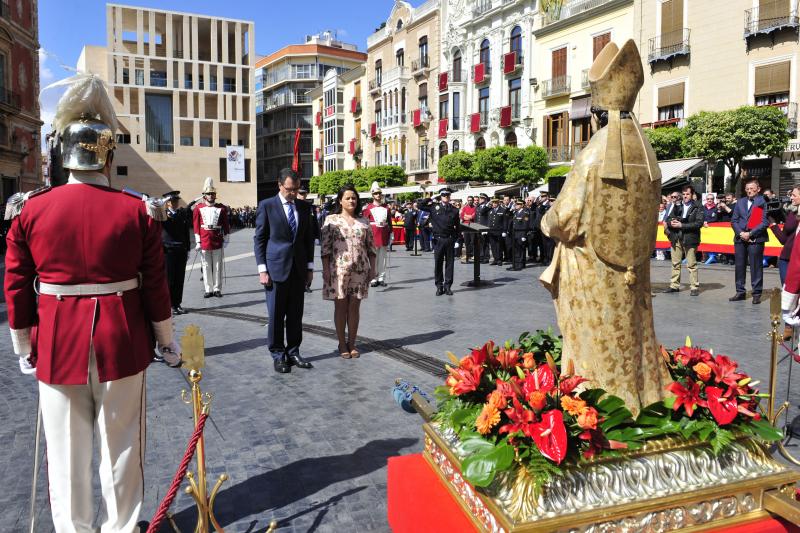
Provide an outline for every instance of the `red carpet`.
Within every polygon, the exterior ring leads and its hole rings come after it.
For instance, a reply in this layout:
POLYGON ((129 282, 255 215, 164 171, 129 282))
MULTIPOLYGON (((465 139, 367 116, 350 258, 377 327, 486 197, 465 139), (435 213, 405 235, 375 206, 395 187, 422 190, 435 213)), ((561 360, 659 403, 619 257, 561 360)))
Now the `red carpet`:
MULTIPOLYGON (((431 533, 454 532, 463 533, 477 531, 465 513, 421 454, 388 458, 388 521, 393 533, 431 533)), ((767 519, 739 526, 719 529, 714 533, 800 533, 800 528, 776 519, 767 519)))

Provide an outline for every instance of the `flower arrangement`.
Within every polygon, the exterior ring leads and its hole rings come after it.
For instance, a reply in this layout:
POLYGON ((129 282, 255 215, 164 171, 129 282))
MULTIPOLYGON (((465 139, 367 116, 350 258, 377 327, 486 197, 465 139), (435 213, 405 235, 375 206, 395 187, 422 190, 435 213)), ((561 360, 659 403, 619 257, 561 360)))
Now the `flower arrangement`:
POLYGON ((561 368, 561 340, 549 330, 522 334, 516 343, 508 342, 501 346, 489 342, 459 359, 450 353, 445 386, 436 389, 439 408, 436 421, 457 433, 466 456, 462 462, 462 473, 474 486, 487 487, 499 472, 522 466, 532 478, 537 490, 567 465, 574 465, 596 456, 618 455, 624 451, 638 449, 649 439, 668 436, 699 439, 710 443, 715 453, 722 451, 739 433, 770 441, 779 440, 783 434, 758 415, 759 394, 750 378, 737 370, 737 363, 726 357, 687 345, 671 352, 661 349, 674 381, 667 388, 670 395, 664 401, 645 407, 636 419, 621 399, 591 385, 591 380, 576 373, 573 367, 561 368))

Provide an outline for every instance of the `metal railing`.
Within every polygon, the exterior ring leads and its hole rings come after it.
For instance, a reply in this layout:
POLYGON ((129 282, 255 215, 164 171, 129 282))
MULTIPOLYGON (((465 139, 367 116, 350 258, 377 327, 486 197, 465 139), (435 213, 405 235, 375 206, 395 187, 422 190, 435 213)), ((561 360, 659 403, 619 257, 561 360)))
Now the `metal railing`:
POLYGON ((800 27, 800 22, 797 9, 793 9, 784 1, 777 1, 759 5, 761 6, 745 10, 744 39, 759 34, 767 34, 785 28, 796 28, 800 27))
POLYGON ((586 148, 589 143, 587 140, 582 142, 577 142, 573 143, 572 148, 571 157, 576 160, 582 150, 586 148))
POLYGON ((414 159, 409 161, 409 171, 413 172, 418 171, 424 171, 429 170, 429 160, 426 158, 422 159, 414 159))
POLYGON ((545 26, 576 15, 608 3, 613 0, 573 0, 562 4, 552 3, 550 9, 543 13, 543 25, 545 26))
POLYGON ((796 132, 798 124, 798 104, 795 102, 785 102, 779 102, 764 105, 766 106, 779 108, 787 118, 788 124, 788 128, 790 132, 796 132))
POLYGON ((478 17, 482 15, 492 9, 492 0, 478 0, 473 10, 473 17, 478 17))
POLYGON ((584 69, 582 70, 581 79, 581 88, 585 90, 587 90, 590 88, 590 84, 588 76, 589 70, 590 69, 584 69))
POLYGON ((545 148, 550 162, 563 162, 570 161, 572 157, 572 151, 571 146, 567 145, 561 145, 557 146, 551 146, 545 148))
POLYGON ((418 72, 426 68, 429 68, 429 56, 425 55, 417 59, 412 60, 412 66, 411 68, 412 72, 418 72))
POLYGON ((654 37, 649 40, 649 47, 648 62, 652 63, 663 60, 668 60, 676 56, 687 55, 690 53, 690 29, 685 28, 654 37))
POLYGON ((296 95, 293 93, 285 93, 277 95, 265 99, 263 103, 264 110, 268 110, 287 105, 304 104, 308 104, 312 103, 311 98, 304 94, 296 95))
POLYGON ((512 122, 516 122, 520 120, 521 116, 522 104, 518 102, 510 104, 511 110, 511 118, 512 122))
POLYGON ((368 85, 370 93, 371 92, 379 90, 382 84, 382 80, 380 78, 377 78, 370 80, 368 85))
POLYGON ((450 70, 448 76, 448 83, 461 83, 466 82, 467 78, 467 73, 465 69, 458 70, 450 70))
POLYGON ((547 98, 571 93, 571 76, 561 76, 554 78, 542 81, 542 97, 547 98))

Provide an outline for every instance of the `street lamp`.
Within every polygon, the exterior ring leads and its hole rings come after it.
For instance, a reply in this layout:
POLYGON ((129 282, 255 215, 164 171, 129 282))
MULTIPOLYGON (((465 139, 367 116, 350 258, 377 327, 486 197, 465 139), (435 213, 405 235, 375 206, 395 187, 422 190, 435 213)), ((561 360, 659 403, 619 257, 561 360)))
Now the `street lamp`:
POLYGON ((533 128, 533 117, 528 116, 523 119, 523 128, 525 133, 531 140, 535 140, 535 128, 533 128))

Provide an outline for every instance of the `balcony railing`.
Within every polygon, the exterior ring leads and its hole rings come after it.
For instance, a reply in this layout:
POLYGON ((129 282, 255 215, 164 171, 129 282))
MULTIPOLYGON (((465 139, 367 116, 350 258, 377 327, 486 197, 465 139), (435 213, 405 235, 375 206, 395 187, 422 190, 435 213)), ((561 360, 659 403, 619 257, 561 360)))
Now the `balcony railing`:
POLYGON ((303 104, 309 104, 313 102, 309 96, 302 94, 296 95, 293 93, 284 93, 264 99, 264 110, 268 110, 288 105, 303 104))
POLYGON ((473 17, 478 17, 482 15, 492 9, 492 0, 478 0, 473 10, 473 17))
POLYGON ((780 102, 765 105, 779 108, 787 118, 788 124, 788 130, 792 133, 797 132, 798 122, 798 104, 794 102, 780 102))
POLYGON ((570 154, 573 159, 577 159, 577 158, 581 152, 589 143, 588 141, 583 141, 585 142, 577 142, 573 143, 572 148, 572 153, 570 154))
POLYGON ((583 90, 587 90, 590 88, 590 84, 588 76, 589 70, 590 69, 584 69, 582 70, 581 81, 581 87, 583 90))
POLYGON ((376 44, 385 38, 389 35, 389 27, 383 27, 367 37, 367 47, 368 49, 376 44))
POLYGON ((655 121, 651 123, 645 123, 640 126, 646 129, 654 129, 666 127, 683 127, 685 124, 685 119, 681 118, 669 118, 671 119, 666 119, 655 121))
POLYGON ((556 2, 553 2, 550 9, 543 14, 543 25, 545 26, 576 15, 608 3, 613 0, 572 0, 560 5, 556 2))
POLYGON ((784 1, 777 1, 763 4, 745 11, 745 17, 744 38, 746 39, 758 34, 767 34, 785 28, 796 28, 800 27, 800 22, 797 9, 791 9, 790 4, 784 1))
POLYGON ((404 66, 398 66, 384 73, 382 79, 382 84, 385 85, 392 82, 398 80, 402 81, 403 79, 408 77, 408 68, 404 66))
POLYGON ((542 81, 542 98, 550 98, 571 93, 571 76, 561 76, 554 78, 542 81))
POLYGON ((380 90, 382 83, 382 79, 378 78, 369 81, 369 89, 370 93, 376 92, 380 90))
POLYGON ((449 70, 449 82, 454 83, 461 83, 466 82, 467 78, 467 73, 465 69, 461 69, 457 70, 449 70))
POLYGON ((417 59, 412 60, 412 64, 411 69, 413 74, 418 74, 422 73, 425 69, 429 68, 429 56, 425 55, 417 59))
POLYGON ((425 171, 429 170, 429 160, 426 158, 422 159, 414 159, 409 161, 409 171, 412 172, 425 171))
POLYGON ((648 59, 649 63, 654 63, 660 61, 669 60, 675 56, 689 55, 690 51, 690 29, 685 28, 654 37, 649 40, 649 50, 648 59))
POLYGON ((554 146, 546 147, 546 151, 550 162, 566 162, 571 160, 572 156, 572 147, 568 145, 562 145, 558 146, 554 146))

